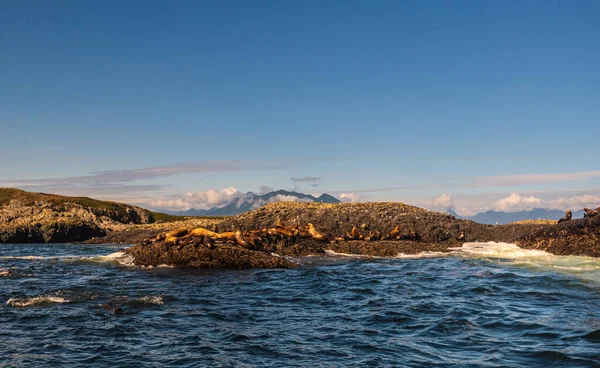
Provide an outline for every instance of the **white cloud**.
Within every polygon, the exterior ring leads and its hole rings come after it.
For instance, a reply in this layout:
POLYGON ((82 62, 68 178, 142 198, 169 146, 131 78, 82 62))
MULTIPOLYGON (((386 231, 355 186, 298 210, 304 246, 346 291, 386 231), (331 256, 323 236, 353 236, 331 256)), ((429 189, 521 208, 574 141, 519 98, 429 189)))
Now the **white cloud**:
POLYGON ((230 187, 220 190, 210 189, 205 191, 201 191, 193 193, 187 193, 183 195, 178 195, 171 199, 149 200, 147 204, 150 208, 169 210, 187 210, 192 208, 197 209, 208 209, 216 206, 217 207, 228 204, 234 199, 242 197, 244 194, 239 191, 234 187, 230 187))
POLYGON ((433 207, 437 207, 445 209, 452 208, 454 205, 453 198, 446 193, 443 193, 443 194, 433 200, 432 205, 433 207))
POLYGON ((359 201, 361 197, 358 194, 350 192, 351 193, 340 193, 339 197, 342 202, 357 202, 359 201))
POLYGON ((600 196, 596 195, 584 194, 584 195, 567 198, 563 197, 558 198, 550 201, 549 203, 552 208, 567 209, 572 209, 577 210, 585 207, 594 209, 600 206, 600 196))
POLYGON ((431 210, 444 212, 449 209, 454 209, 454 202, 452 197, 446 193, 443 194, 431 200, 426 201, 417 205, 420 205, 431 210))
POLYGON ((525 197, 517 193, 512 193, 507 197, 497 201, 493 205, 493 209, 500 211, 507 212, 514 212, 526 210, 530 210, 534 208, 543 207, 544 203, 541 199, 533 196, 525 197))

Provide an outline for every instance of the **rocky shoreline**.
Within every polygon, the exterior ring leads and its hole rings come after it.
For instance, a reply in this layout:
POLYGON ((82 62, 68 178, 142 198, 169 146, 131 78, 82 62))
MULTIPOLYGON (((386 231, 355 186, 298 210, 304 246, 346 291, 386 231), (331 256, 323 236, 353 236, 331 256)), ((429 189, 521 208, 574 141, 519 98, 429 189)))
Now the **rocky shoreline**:
POLYGON ((450 215, 398 203, 370 203, 330 204, 281 202, 271 204, 250 212, 226 219, 210 229, 181 229, 146 239, 127 250, 138 266, 154 266, 165 264, 179 267, 262 268, 296 267, 286 257, 297 257, 322 254, 329 251, 337 253, 365 256, 392 257, 401 254, 415 254, 423 252, 446 252, 467 242, 484 242, 491 241, 515 243, 524 248, 542 250, 559 255, 573 255, 600 256, 600 216, 556 224, 530 222, 497 226, 481 224, 466 220, 459 220, 450 215))
POLYGON ((600 214, 592 217, 573 220, 554 225, 548 225, 534 231, 529 232, 523 236, 516 239, 516 243, 520 248, 541 250, 558 255, 574 255, 596 257, 600 257, 600 214))
POLYGON ((162 231, 180 227, 190 227, 209 226, 221 221, 221 219, 190 219, 153 212, 142 208, 121 203, 96 200, 84 197, 70 197, 40 193, 33 193, 11 188, 0 188, 0 243, 46 243, 69 242, 108 243, 137 243, 162 231))

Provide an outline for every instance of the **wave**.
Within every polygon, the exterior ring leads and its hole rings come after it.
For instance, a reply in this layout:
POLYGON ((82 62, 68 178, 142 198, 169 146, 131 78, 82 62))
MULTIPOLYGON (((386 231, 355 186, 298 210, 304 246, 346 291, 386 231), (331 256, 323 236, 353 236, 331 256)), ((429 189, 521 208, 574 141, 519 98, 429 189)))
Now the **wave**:
POLYGON ((450 253, 446 252, 425 251, 419 253, 413 254, 409 254, 401 253, 397 254, 394 258, 407 259, 432 258, 441 257, 450 255, 448 254, 450 253))
POLYGON ((572 274, 584 279, 600 283, 600 258, 581 256, 560 256, 538 250, 523 249, 514 244, 508 243, 484 242, 475 242, 473 243, 466 243, 461 247, 451 248, 452 252, 448 254, 462 257, 489 260, 494 260, 513 265, 555 271, 572 274))
POLYGON ((129 302, 130 303, 144 304, 163 305, 163 296, 153 296, 149 295, 147 296, 143 296, 137 299, 134 299, 129 302))
POLYGON ((42 256, 32 255, 28 255, 26 256, 0 256, 1 261, 2 260, 61 260, 76 259, 81 258, 81 257, 73 255, 57 256, 42 256))
MULTIPOLYGON (((450 252, 444 252, 426 251, 414 254, 398 253, 393 259, 415 259, 445 257, 450 256, 499 262, 512 265, 571 274, 583 279, 600 283, 600 258, 580 256, 558 256, 539 250, 523 249, 512 243, 492 242, 473 242, 464 244, 460 247, 450 248, 450 252)), ((357 258, 390 258, 388 257, 376 257, 354 254, 340 253, 325 249, 326 254, 330 256, 357 258)))
POLYGON ((356 254, 340 253, 330 250, 326 249, 325 252, 328 256, 336 256, 356 258, 375 258, 364 255, 356 254))
POLYGON ((69 303, 70 301, 63 298, 62 297, 46 295, 35 296, 37 297, 23 298, 10 298, 5 304, 15 307, 23 307, 38 306, 47 304, 60 303, 69 303))
POLYGON ((42 255, 0 256, 0 260, 18 260, 41 261, 59 261, 71 263, 110 263, 128 267, 134 267, 133 257, 123 251, 118 251, 107 255, 91 256, 66 255, 42 256, 42 255))
POLYGON ((135 266, 133 262, 133 257, 130 255, 122 251, 118 251, 105 256, 99 256, 87 258, 92 261, 103 263, 116 263, 123 266, 131 267, 135 266))

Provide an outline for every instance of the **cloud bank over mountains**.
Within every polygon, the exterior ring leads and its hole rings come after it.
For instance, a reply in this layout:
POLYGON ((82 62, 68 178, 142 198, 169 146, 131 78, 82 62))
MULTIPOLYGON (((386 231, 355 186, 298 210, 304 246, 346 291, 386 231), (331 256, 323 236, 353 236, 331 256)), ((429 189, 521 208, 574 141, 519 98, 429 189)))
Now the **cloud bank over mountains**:
MULTIPOLYGON (((245 194, 232 186, 219 190, 213 189, 180 195, 174 195, 169 198, 154 200, 149 201, 141 204, 154 209, 174 211, 185 211, 190 209, 203 210, 207 210, 216 207, 222 207, 230 204, 234 202, 238 208, 243 206, 255 209, 269 203, 278 202, 311 202, 311 199, 293 195, 279 194, 275 194, 267 199, 250 192, 245 194)), ((260 191, 265 190, 270 188, 263 186, 260 191)), ((263 195, 268 193, 259 193, 263 195)))
POLYGON ((37 178, 0 178, 0 187, 16 187, 24 190, 75 196, 86 196, 135 204, 150 208, 183 211, 190 209, 208 209, 227 205, 234 201, 241 206, 248 205, 253 208, 275 201, 304 201, 304 197, 282 194, 265 199, 257 197, 274 191, 269 185, 261 185, 255 195, 251 195, 233 186, 177 194, 174 190, 177 182, 182 183, 180 191, 191 189, 186 174, 204 174, 212 176, 233 172, 242 184, 246 176, 254 176, 256 171, 264 174, 266 182, 292 183, 295 191, 300 192, 318 187, 320 191, 335 194, 342 202, 352 202, 374 200, 397 201, 443 211, 451 208, 462 215, 468 216, 488 210, 515 212, 537 208, 566 209, 594 208, 600 206, 600 171, 596 170, 574 172, 438 178, 403 185, 389 186, 390 182, 382 181, 382 187, 362 188, 322 188, 328 181, 316 175, 283 176, 280 171, 299 166, 305 173, 308 160, 232 160, 228 161, 204 161, 140 168, 99 171, 77 176, 37 178), (429 197, 436 193, 443 193, 436 197, 429 197))
POLYGON ((356 202, 360 201, 361 197, 356 193, 341 193, 339 196, 340 200, 343 202, 356 202))
POLYGON ((471 216, 477 213, 491 210, 512 213, 510 212, 529 211, 538 208, 542 208, 563 210, 567 209, 578 210, 585 207, 594 208, 600 206, 600 193, 596 194, 584 194, 568 196, 569 195, 550 196, 522 195, 516 191, 502 198, 494 201, 488 204, 484 203, 464 203, 461 205, 456 205, 454 199, 445 193, 437 197, 432 200, 423 202, 422 205, 427 208, 438 211, 444 211, 451 209, 463 216, 471 216))

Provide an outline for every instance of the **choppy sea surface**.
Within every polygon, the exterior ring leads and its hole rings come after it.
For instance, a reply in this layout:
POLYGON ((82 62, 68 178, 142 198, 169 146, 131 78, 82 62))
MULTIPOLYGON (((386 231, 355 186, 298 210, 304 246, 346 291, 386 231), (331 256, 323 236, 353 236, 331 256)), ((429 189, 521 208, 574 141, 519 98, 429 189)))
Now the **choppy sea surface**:
POLYGON ((0 244, 0 367, 80 366, 91 367, 179 367, 328 366, 351 367, 420 366, 529 367, 600 367, 600 260, 583 257, 558 257, 542 252, 522 250, 511 244, 471 243, 444 255, 433 253, 384 259, 350 257, 335 255, 302 258, 303 268, 284 270, 184 270, 168 268, 142 269, 130 266, 121 256, 124 246, 62 244, 20 245, 0 244))

